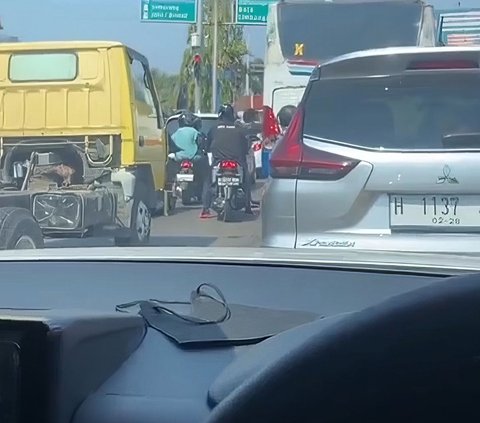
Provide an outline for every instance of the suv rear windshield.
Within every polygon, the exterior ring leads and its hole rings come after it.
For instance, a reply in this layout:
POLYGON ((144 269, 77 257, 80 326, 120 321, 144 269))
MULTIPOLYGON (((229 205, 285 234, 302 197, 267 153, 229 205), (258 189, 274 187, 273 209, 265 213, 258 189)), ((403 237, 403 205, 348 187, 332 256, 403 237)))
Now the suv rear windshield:
MULTIPOLYGON (((462 139, 461 134, 471 134, 480 133, 480 75, 459 72, 439 75, 428 73, 403 76, 341 80, 342 79, 320 80, 312 83, 305 100, 304 135, 327 139, 368 148, 383 149, 444 149, 446 140, 462 139)), ((450 144, 448 148, 464 148, 450 144)), ((477 145, 480 146, 480 134, 477 139, 477 145)))
POLYGON ((324 3, 278 4, 278 27, 280 43, 283 55, 288 59, 296 58, 325 61, 336 56, 354 51, 376 48, 402 46, 416 46, 417 42, 423 7, 420 2, 380 2, 348 4, 324 3), (303 44, 303 55, 295 57, 295 52, 297 44, 303 44))

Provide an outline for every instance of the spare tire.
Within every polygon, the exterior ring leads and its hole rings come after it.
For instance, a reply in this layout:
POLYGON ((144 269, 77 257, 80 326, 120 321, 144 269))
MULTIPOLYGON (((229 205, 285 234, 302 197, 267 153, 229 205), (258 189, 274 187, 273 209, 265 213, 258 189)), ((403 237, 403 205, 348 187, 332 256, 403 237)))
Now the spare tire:
POLYGON ((13 207, 4 207, 0 209, 0 250, 21 249, 37 249, 44 248, 44 240, 41 228, 28 209, 13 207))

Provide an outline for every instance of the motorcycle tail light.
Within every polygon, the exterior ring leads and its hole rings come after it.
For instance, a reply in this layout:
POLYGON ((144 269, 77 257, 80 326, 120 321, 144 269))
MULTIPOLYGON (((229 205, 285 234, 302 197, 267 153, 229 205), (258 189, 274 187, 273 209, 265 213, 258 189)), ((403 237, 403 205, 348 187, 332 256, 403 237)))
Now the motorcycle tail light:
POLYGON ((191 161, 187 160, 183 160, 181 163, 181 168, 184 169, 192 169, 193 167, 193 163, 191 161))
POLYGON ((220 162, 220 169, 223 170, 235 170, 238 168, 238 164, 236 161, 230 160, 224 160, 220 162))

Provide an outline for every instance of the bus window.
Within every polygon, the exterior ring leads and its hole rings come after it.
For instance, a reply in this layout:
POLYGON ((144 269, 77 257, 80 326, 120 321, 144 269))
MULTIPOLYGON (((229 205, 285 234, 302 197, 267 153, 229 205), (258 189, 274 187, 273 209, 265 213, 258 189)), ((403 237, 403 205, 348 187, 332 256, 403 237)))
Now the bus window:
POLYGON ((304 3, 300 5, 293 3, 279 3, 277 8, 278 14, 278 28, 280 45, 284 58, 289 59, 318 60, 323 61, 342 54, 365 49, 401 46, 414 46, 418 44, 419 26, 422 18, 423 4, 419 2, 383 2, 337 3, 304 3))

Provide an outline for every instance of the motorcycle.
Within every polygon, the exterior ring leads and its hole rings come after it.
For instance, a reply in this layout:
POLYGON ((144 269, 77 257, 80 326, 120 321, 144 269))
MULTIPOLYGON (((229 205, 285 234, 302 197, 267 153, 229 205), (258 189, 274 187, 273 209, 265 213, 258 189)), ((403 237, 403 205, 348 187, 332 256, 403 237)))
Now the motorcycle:
POLYGON ((183 205, 185 206, 193 204, 201 201, 201 197, 202 189, 201 182, 195 174, 194 163, 190 160, 183 160, 180 164, 178 172, 175 179, 174 190, 176 197, 181 199, 183 205))
POLYGON ((246 204, 246 195, 243 186, 243 170, 239 163, 233 160, 222 160, 213 167, 214 197, 212 206, 218 216, 218 220, 222 220, 225 222, 229 222, 233 221, 235 212, 245 208, 246 204))

